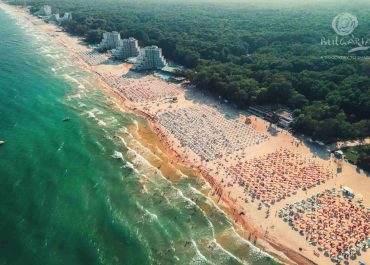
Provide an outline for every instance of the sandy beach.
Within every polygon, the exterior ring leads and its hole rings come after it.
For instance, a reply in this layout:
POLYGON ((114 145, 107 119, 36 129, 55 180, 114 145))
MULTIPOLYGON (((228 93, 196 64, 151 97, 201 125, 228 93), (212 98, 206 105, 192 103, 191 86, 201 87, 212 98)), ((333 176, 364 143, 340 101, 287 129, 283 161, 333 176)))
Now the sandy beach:
MULTIPOLYGON (((363 171, 344 161, 338 161, 332 156, 324 148, 295 137, 291 134, 257 117, 235 109, 201 92, 186 82, 179 84, 170 83, 152 75, 145 75, 133 78, 123 77, 131 68, 131 64, 112 62, 106 54, 88 54, 92 50, 78 38, 70 36, 52 24, 48 24, 29 14, 27 10, 6 5, 0 2, 0 8, 23 17, 48 35, 56 43, 64 47, 85 70, 96 74, 98 86, 117 99, 113 104, 124 111, 131 111, 147 119, 150 128, 133 128, 133 134, 144 146, 166 158, 168 165, 160 168, 168 174, 176 175, 172 166, 193 172, 204 179, 211 187, 208 195, 234 220, 237 226, 243 227, 241 234, 247 239, 277 259, 287 264, 335 264, 329 256, 340 255, 336 252, 339 247, 346 248, 347 241, 355 240, 352 245, 369 237, 370 229, 366 221, 370 216, 370 211, 365 208, 370 206, 370 176, 363 171), (310 198, 310 205, 320 204, 322 210, 318 218, 311 215, 312 210, 302 209, 289 213, 299 202, 304 204, 310 198), (335 188, 337 192, 344 187, 349 187, 355 195, 354 201, 347 203, 346 199, 327 192, 335 188), (340 212, 353 213, 358 205, 360 195, 365 209, 363 214, 356 210, 358 216, 341 216, 340 212), (335 238, 326 237, 317 231, 327 220, 328 233, 335 233, 335 238), (319 202, 326 199, 336 205, 337 214, 331 215, 325 210, 330 208, 332 204, 319 202), (357 223, 358 231, 343 221, 345 219, 357 223), (311 200, 321 193, 325 193, 323 198, 311 200), (336 231, 340 229, 345 231, 340 238, 336 231), (327 241, 338 241, 333 246, 327 241), (329 219, 336 220, 330 224, 329 219)), ((346 264, 370 263, 370 250, 354 250, 353 257, 346 260, 346 264)))

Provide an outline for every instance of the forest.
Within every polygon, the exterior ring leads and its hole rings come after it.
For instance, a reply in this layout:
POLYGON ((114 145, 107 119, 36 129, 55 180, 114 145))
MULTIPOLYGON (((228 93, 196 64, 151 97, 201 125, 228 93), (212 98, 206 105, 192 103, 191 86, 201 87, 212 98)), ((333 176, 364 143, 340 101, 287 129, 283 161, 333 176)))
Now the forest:
POLYGON ((370 55, 370 51, 362 51, 349 54, 348 50, 359 45, 349 39, 362 39, 366 42, 369 38, 370 16, 367 11, 370 7, 370 1, 339 3, 334 1, 317 5, 318 1, 301 5, 259 5, 244 1, 239 2, 187 1, 163 0, 156 1, 112 0, 102 1, 82 0, 12 0, 14 4, 30 5, 32 13, 45 3, 51 5, 55 13, 73 12, 73 20, 63 24, 64 29, 71 34, 84 37, 87 43, 98 43, 104 31, 119 31, 124 38, 132 36, 138 39, 141 46, 156 45, 162 48, 165 56, 172 61, 185 66, 186 70, 182 73, 200 89, 206 90, 231 102, 241 109, 257 104, 284 104, 292 109, 295 119, 291 129, 296 133, 303 134, 327 143, 350 139, 362 139, 370 136, 370 61, 365 57, 370 55), (356 15, 359 25, 351 35, 344 37, 345 45, 323 45, 327 39, 334 39, 338 36, 332 28, 332 21, 335 16, 344 11, 356 15))

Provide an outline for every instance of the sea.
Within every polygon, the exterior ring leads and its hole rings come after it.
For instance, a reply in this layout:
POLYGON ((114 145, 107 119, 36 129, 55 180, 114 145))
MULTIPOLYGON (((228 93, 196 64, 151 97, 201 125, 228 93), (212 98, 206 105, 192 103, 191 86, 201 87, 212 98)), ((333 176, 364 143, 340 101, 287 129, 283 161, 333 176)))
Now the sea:
POLYGON ((96 87, 97 77, 77 64, 74 58, 26 19, 0 9, 0 140, 6 141, 0 148, 0 265, 25 264, 49 265, 58 264, 68 265, 81 264, 125 264, 130 265, 161 264, 249 264, 262 265, 277 264, 276 261, 239 235, 239 229, 207 195, 210 188, 204 181, 191 174, 175 168, 166 172, 176 172, 175 177, 160 170, 161 164, 168 163, 139 142, 132 132, 139 128, 149 130, 145 120, 133 114, 111 106, 112 96, 96 87))

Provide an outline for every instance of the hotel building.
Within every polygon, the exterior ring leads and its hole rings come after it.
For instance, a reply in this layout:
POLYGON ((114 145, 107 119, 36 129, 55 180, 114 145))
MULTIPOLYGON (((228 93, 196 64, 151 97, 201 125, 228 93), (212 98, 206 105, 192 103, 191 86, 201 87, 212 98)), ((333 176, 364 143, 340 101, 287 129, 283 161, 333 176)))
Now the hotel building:
POLYGON ((119 46, 120 42, 122 41, 119 33, 115 31, 111 32, 107 32, 103 33, 103 38, 101 42, 98 46, 98 50, 103 51, 115 49, 119 46))
POLYGON ((44 5, 44 6, 40 8, 40 10, 34 13, 35 15, 43 17, 48 17, 52 15, 52 11, 51 6, 47 5, 44 5))
POLYGON ((48 21, 46 22, 53 22, 59 25, 66 21, 71 20, 72 18, 72 13, 68 13, 66 12, 62 18, 60 17, 59 13, 54 14, 46 20, 48 21))
POLYGON ((131 57, 136 57, 139 55, 140 49, 138 42, 135 38, 129 37, 131 38, 120 40, 118 45, 117 48, 112 51, 113 58, 114 57, 118 59, 123 60, 124 60, 131 57))
POLYGON ((162 49, 161 49, 156 46, 148 46, 150 47, 145 47, 140 53, 140 54, 137 59, 137 61, 134 65, 132 69, 135 70, 157 70, 161 69, 166 66, 167 66, 167 63, 165 59, 162 54, 162 49))

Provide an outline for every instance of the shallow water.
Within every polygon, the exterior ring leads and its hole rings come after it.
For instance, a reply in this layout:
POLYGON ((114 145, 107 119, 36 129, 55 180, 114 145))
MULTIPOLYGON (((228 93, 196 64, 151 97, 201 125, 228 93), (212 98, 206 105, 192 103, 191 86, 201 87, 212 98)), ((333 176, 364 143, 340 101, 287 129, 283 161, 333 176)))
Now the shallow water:
POLYGON ((26 21, 0 10, 0 140, 7 141, 0 149, 0 264, 276 264, 271 258, 256 249, 238 235, 229 219, 205 194, 208 189, 207 185, 190 174, 163 164, 168 162, 134 139, 126 127, 146 124, 144 120, 130 113, 122 113, 109 107, 107 103, 113 99, 94 87, 95 77, 74 64, 71 57, 26 21), (64 117, 69 117, 71 121, 63 122, 64 117), (171 170, 158 170, 162 166, 171 170))

